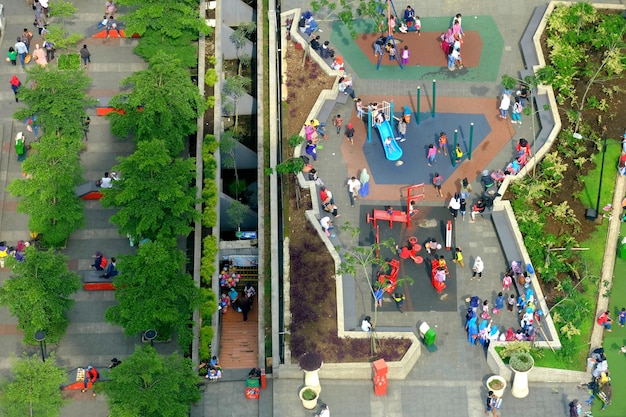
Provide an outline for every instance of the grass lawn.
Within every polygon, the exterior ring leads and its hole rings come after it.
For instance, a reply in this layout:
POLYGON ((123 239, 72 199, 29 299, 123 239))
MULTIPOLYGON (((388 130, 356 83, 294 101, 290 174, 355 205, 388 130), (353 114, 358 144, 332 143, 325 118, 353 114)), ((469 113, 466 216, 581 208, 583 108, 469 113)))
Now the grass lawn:
MULTIPOLYGON (((626 391, 626 357, 618 352, 622 345, 626 345, 626 328, 621 328, 617 322, 617 316, 622 307, 626 307, 626 282, 624 274, 626 270, 626 259, 622 259, 618 257, 616 261, 614 273, 613 287, 610 294, 611 300, 609 308, 612 314, 616 317, 615 324, 611 333, 605 332, 604 345, 608 362, 614 393, 612 403, 605 411, 600 414, 601 403, 598 399, 593 409, 595 415, 622 417, 626 414, 626 396, 622 394, 626 391)), ((622 223, 622 237, 626 235, 626 223, 622 223)))

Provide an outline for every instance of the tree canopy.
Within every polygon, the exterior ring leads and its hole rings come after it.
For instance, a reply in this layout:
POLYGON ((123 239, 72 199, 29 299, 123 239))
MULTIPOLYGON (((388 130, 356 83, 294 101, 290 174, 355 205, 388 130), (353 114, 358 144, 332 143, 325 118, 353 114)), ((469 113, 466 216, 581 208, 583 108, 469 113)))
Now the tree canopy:
POLYGON ((31 246, 25 250, 25 259, 22 263, 11 259, 7 260, 13 269, 12 275, 0 289, 0 304, 5 305, 18 321, 18 328, 24 331, 24 343, 35 344, 34 335, 36 331, 41 330, 46 331, 46 342, 51 343, 58 343, 62 337, 68 325, 68 319, 65 313, 74 305, 74 300, 69 297, 80 288, 80 280, 77 274, 69 271, 67 265, 67 257, 56 253, 52 250, 40 251, 31 246))
POLYGON ((105 317, 107 321, 121 326, 128 337, 150 329, 157 330, 159 337, 167 338, 176 330, 181 348, 187 350, 192 338, 191 326, 193 310, 201 305, 203 301, 199 288, 196 287, 192 278, 184 269, 186 259, 184 253, 176 248, 176 239, 145 243, 140 246, 136 255, 121 256, 117 266, 121 273, 114 278, 115 296, 118 303, 107 310, 105 317))
POLYGON ((135 352, 110 372, 111 380, 102 385, 112 416, 129 417, 133 416, 152 417, 176 417, 185 416, 189 414, 191 404, 200 399, 200 393, 197 386, 199 379, 194 370, 190 359, 183 357, 177 353, 165 356, 159 355, 153 347, 149 346, 136 347, 135 352))
POLYGON ((50 417, 56 417, 60 415, 60 410, 64 403, 59 387, 66 381, 66 374, 64 369, 58 367, 55 363, 54 356, 50 356, 44 363, 35 353, 32 357, 25 355, 21 358, 14 360, 10 378, 0 386, 0 414, 5 417, 22 417, 27 416, 50 417))
POLYGON ((191 80, 188 70, 176 59, 164 53, 159 53, 150 60, 149 67, 145 70, 137 72, 121 82, 123 87, 132 87, 131 93, 121 93, 112 98, 111 105, 124 110, 124 115, 114 111, 107 116, 111 119, 111 132, 117 136, 126 137, 132 133, 138 142, 147 140, 160 139, 164 140, 172 155, 178 155, 184 147, 184 138, 197 131, 197 118, 201 116, 206 109, 206 104, 197 87, 191 80))
POLYGON ((121 233, 131 235, 139 240, 143 238, 158 239, 188 235, 192 229, 191 224, 199 215, 194 206, 196 202, 196 188, 191 184, 195 176, 195 163, 193 158, 184 159, 171 157, 163 140, 139 142, 136 152, 129 156, 119 158, 120 164, 113 169, 123 173, 123 178, 113 183, 113 188, 104 190, 102 202, 104 207, 116 206, 121 209, 111 217, 111 222, 117 225, 121 233))

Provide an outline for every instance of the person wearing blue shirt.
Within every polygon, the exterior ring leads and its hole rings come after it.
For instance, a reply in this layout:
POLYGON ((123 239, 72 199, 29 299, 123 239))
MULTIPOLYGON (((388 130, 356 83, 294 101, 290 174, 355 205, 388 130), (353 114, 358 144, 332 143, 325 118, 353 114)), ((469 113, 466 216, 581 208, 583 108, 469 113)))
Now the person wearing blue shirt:
POLYGON ((119 271, 116 268, 116 258, 112 257, 109 264, 108 265, 105 274, 100 277, 107 278, 111 278, 117 275, 118 275, 119 271))

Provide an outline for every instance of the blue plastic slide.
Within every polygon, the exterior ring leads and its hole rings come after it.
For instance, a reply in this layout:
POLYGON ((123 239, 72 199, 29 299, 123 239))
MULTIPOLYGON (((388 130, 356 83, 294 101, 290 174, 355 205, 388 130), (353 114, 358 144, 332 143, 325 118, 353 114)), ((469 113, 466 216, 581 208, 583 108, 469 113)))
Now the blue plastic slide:
POLYGON ((379 132, 380 137, 385 153, 387 159, 391 161, 395 161, 399 160, 402 156, 403 152, 399 145, 395 139, 395 135, 389 121, 385 120, 382 124, 375 124, 379 132), (385 140, 390 137, 391 139, 391 144, 385 146, 385 140))

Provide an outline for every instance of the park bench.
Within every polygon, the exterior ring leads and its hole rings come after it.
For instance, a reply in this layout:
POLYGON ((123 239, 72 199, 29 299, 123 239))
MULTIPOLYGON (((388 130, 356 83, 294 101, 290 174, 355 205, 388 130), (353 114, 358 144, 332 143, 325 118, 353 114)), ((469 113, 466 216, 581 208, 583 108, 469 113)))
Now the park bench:
POLYGON ((83 200, 97 200, 102 199, 103 195, 100 188, 95 183, 95 181, 90 181, 76 187, 75 192, 77 197, 83 200))
POLYGON ((104 274, 104 271, 92 270, 83 271, 83 286, 84 290, 89 291, 99 291, 114 290, 113 282, 113 278, 104 278, 100 276, 104 274))

